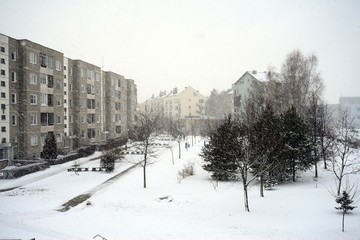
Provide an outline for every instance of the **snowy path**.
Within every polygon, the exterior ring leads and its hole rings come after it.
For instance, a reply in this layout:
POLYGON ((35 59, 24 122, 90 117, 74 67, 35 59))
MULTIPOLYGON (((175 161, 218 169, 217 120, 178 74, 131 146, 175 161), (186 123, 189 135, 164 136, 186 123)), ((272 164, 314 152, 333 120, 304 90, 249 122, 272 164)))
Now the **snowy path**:
MULTIPOLYGON (((0 182, 0 192, 4 192, 12 190, 35 182, 55 175, 61 173, 65 171, 72 166, 74 161, 71 161, 66 163, 58 165, 53 165, 48 169, 30 174, 24 176, 17 179, 1 179, 0 182)), ((92 155, 86 158, 81 158, 77 160, 78 164, 82 165, 89 162, 89 161, 93 161, 99 159, 101 154, 100 152, 97 152, 92 155)))

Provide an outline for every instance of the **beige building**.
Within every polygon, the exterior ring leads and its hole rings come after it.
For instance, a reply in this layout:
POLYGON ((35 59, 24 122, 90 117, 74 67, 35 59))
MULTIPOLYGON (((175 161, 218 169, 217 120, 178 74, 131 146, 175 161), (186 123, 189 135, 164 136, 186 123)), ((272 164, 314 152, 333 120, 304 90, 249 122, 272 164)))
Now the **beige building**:
POLYGON ((115 73, 105 72, 99 67, 81 60, 73 60, 66 57, 60 52, 27 40, 19 40, 0 34, 0 103, 1 109, 0 130, 0 159, 27 159, 40 157, 45 138, 48 133, 54 133, 58 149, 69 151, 82 146, 103 143, 110 138, 116 138, 127 133, 128 125, 133 123, 136 105, 136 86, 133 80, 129 80, 115 73), (105 98, 110 94, 113 96, 110 100, 105 98), (110 88, 105 86, 110 82, 110 88), (115 107, 115 113, 112 108, 107 106, 115 107), (121 79, 116 83, 114 79, 121 79), (118 120, 114 124, 113 119, 118 120))
POLYGON ((189 86, 180 92, 175 88, 167 94, 164 90, 156 97, 150 99, 141 104, 140 107, 141 111, 149 111, 160 112, 165 116, 174 119, 199 119, 203 118, 204 114, 204 104, 205 98, 201 93, 190 86, 189 86))

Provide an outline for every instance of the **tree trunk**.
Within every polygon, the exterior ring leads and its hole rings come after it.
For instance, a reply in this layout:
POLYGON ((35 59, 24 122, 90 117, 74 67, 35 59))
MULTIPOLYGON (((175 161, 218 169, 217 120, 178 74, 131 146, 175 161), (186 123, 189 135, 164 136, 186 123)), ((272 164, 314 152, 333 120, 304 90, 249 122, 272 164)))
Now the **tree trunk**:
POLYGON ((315 168, 315 178, 319 177, 318 176, 318 172, 317 161, 314 162, 315 168))
POLYGON ((143 168, 143 187, 146 188, 146 160, 145 160, 143 168))
POLYGON ((263 197, 264 197, 264 178, 262 173, 260 176, 260 196, 263 197))
POLYGON ((342 222, 342 232, 344 232, 344 221, 345 215, 345 211, 343 211, 342 222))
POLYGON ((245 211, 250 212, 249 207, 248 198, 248 194, 247 187, 246 183, 243 183, 244 195, 244 201, 245 207, 245 211))
POLYGON ((337 192, 337 196, 339 196, 341 191, 342 179, 342 178, 341 176, 338 180, 339 182, 338 183, 337 192))
POLYGON ((179 159, 181 159, 181 143, 182 142, 178 141, 179 151, 179 159))
POLYGON ((172 163, 174 166, 174 156, 173 151, 171 146, 170 149, 172 156, 172 163))
POLYGON ((296 180, 296 175, 295 164, 293 164, 292 169, 292 179, 294 183, 296 180))

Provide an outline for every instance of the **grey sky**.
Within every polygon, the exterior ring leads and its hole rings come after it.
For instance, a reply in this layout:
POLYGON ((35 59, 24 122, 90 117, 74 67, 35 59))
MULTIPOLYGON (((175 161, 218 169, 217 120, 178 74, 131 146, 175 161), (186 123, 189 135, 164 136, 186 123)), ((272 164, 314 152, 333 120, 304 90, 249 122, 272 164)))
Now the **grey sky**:
POLYGON ((241 0, 83 0, 49 0, 45 1, 31 0, 0 0, 0 32, 11 37, 30 40, 62 52, 70 58, 79 59, 101 66, 104 58, 104 69, 113 71, 135 80, 138 87, 138 100, 141 102, 162 90, 170 90, 174 87, 182 88, 191 85, 207 96, 213 88, 220 90, 227 89, 247 70, 265 71, 270 64, 279 71, 287 54, 298 47, 305 54, 316 53, 321 61, 319 66, 326 88, 324 96, 329 103, 337 103, 340 96, 360 96, 360 1, 280 0, 247 1, 241 0))

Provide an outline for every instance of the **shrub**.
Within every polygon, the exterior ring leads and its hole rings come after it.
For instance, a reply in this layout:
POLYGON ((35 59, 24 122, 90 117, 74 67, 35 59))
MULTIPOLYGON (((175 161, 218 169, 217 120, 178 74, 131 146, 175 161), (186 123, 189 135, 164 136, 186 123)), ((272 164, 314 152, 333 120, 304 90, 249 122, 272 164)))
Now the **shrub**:
POLYGON ((178 171, 178 177, 181 177, 183 179, 189 176, 191 176, 195 174, 194 165, 194 163, 187 163, 189 164, 184 164, 184 168, 182 170, 178 171))

